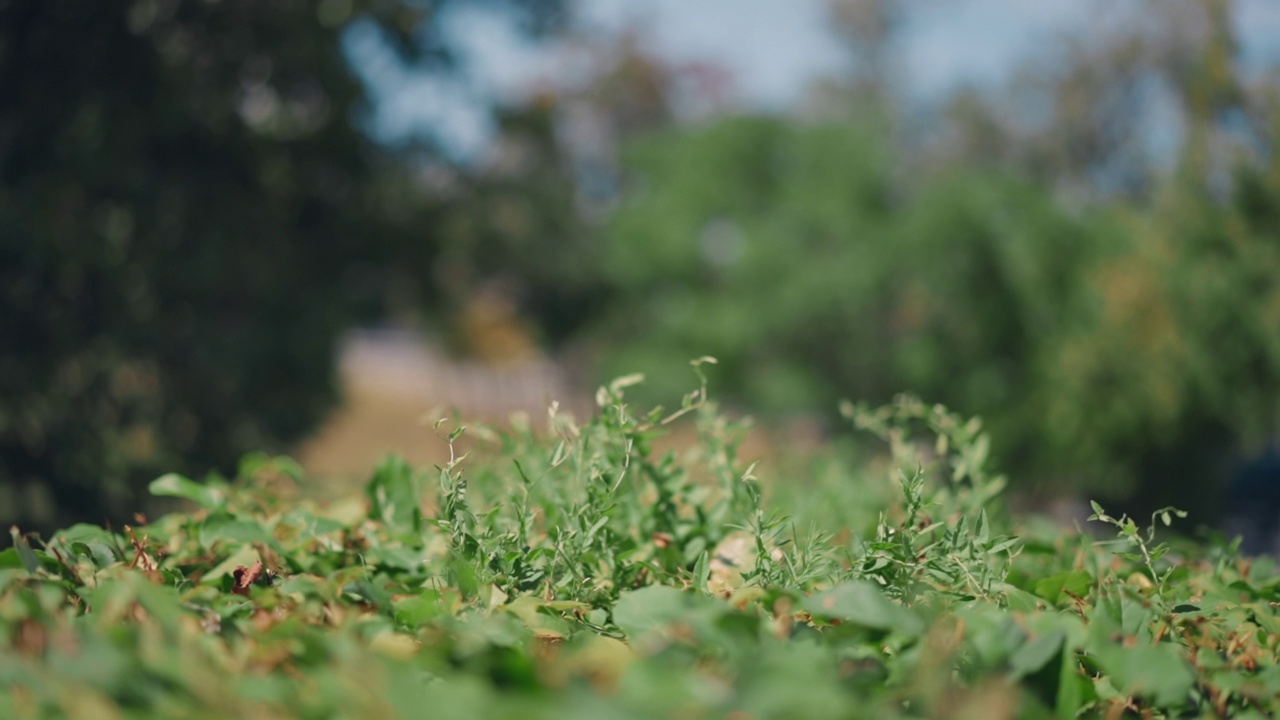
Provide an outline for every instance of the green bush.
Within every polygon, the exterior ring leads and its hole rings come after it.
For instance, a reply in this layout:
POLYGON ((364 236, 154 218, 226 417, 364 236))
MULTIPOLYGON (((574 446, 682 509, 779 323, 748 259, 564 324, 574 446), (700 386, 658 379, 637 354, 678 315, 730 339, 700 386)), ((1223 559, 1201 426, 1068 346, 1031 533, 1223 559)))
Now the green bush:
MULTIPOLYGON (((637 367, 660 379, 687 356, 708 353, 722 360, 716 378, 728 398, 768 415, 806 411, 833 414, 832 396, 884 402, 900 391, 919 393, 983 417, 997 438, 996 455, 1026 483, 1089 488, 1117 498, 1142 485, 1151 503, 1159 492, 1201 505, 1220 478, 1220 460, 1240 441, 1275 433, 1280 406, 1276 266, 1274 210, 1280 194, 1265 174, 1244 175, 1229 203, 1213 201, 1203 189, 1169 187, 1168 196, 1147 208, 1105 203, 1071 211, 1045 187, 972 166, 927 172, 899 169, 874 128, 848 122, 807 124, 780 119, 746 118, 657 135, 636 144, 628 157, 629 191, 606 231, 605 273, 617 293, 595 335, 605 357, 602 375, 637 367)), ((676 389, 655 384, 647 399, 673 396, 676 389)))
POLYGON ((0 713, 7 717, 421 717, 425 708, 442 717, 619 717, 898 718, 1119 716, 1127 711, 1150 717, 1266 717, 1280 689, 1275 562, 1243 562, 1221 540, 1204 549, 1158 541, 1154 532, 1178 511, 1158 511, 1149 529, 1095 507, 1095 518, 1115 539, 1012 525, 1000 502, 1003 479, 987 468, 987 438, 979 423, 906 397, 881 409, 844 408, 857 425, 888 441, 894 457, 877 470, 853 470, 835 457, 829 471, 771 483, 769 468, 745 468, 735 459, 743 427, 715 413, 701 389, 683 406, 700 438, 694 447, 660 455, 652 448, 672 416, 633 410, 619 382, 599 391, 599 415, 582 422, 556 414, 543 427, 484 433, 490 452, 424 473, 392 458, 379 465, 361 497, 324 507, 289 496, 301 474, 288 460, 249 459, 236 483, 198 484, 172 474, 154 481, 152 492, 189 499, 194 508, 121 533, 83 524, 66 528, 42 547, 15 533, 15 546, 0 553, 0 713))
POLYGON ((768 413, 807 410, 835 413, 831 397, 848 396, 881 403, 902 391, 919 392, 989 418, 1009 457, 1041 439, 1047 353, 1076 303, 1084 272, 1099 254, 1099 241, 1089 223, 1063 213, 1043 190, 1001 176, 970 173, 941 176, 907 194, 898 193, 890 154, 878 146, 873 132, 849 125, 804 126, 770 118, 728 121, 703 130, 670 134, 637 146, 629 162, 635 190, 609 225, 606 271, 621 293, 601 331, 609 356, 604 372, 638 366, 656 376, 693 350, 720 358, 716 381, 731 398, 768 413))
POLYGON ((1233 195, 1216 201, 1197 185, 1172 186, 1148 210, 1116 209, 1108 239, 1114 250, 1092 267, 1083 280, 1082 302, 1065 321, 1053 350, 1049 376, 1057 381, 1042 419, 1049 450, 1088 469, 1100 485, 1140 483, 1141 493, 1157 505, 1178 502, 1211 509, 1232 453, 1253 452, 1280 436, 1280 297, 1280 227, 1274 222, 1280 205, 1280 174, 1265 175, 1242 167, 1233 195))

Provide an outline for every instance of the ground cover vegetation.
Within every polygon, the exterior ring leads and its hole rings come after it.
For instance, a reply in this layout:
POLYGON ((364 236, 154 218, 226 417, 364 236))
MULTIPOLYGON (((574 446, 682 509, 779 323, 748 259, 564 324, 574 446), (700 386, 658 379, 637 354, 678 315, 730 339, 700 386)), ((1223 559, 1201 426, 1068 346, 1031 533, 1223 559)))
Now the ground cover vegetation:
POLYGON ((664 717, 807 718, 1271 717, 1280 693, 1280 578, 1271 559, 1244 559, 1220 536, 1197 546, 1156 536, 1181 511, 1164 509, 1143 522, 1094 507, 1093 534, 1010 517, 1001 500, 1005 480, 988 466, 989 439, 979 422, 905 396, 884 407, 842 406, 849 430, 879 437, 888 451, 878 458, 842 456, 838 446, 809 458, 804 471, 742 466, 736 452, 747 422, 726 418, 707 397, 705 381, 673 411, 642 411, 627 401, 637 376, 600 388, 594 417, 576 420, 556 411, 501 432, 440 421, 440 443, 478 434, 487 449, 427 471, 390 457, 375 469, 362 496, 321 506, 296 494, 302 471, 288 459, 251 456, 233 481, 165 475, 150 484, 152 494, 189 500, 190 509, 117 529, 75 524, 45 540, 13 531, 14 546, 0 553, 0 712, 5 717, 664 717), (678 422, 696 426, 696 447, 657 453, 653 443, 678 422))

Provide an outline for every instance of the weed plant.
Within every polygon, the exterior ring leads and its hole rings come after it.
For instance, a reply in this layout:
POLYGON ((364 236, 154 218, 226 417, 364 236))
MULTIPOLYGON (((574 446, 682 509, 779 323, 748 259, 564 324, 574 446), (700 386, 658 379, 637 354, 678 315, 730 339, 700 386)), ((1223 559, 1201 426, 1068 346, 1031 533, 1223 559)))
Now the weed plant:
POLYGON ((8 718, 647 717, 828 718, 1273 717, 1280 688, 1280 580, 1270 559, 1244 559, 1220 537, 1200 546, 1155 536, 1176 510, 1158 512, 1147 529, 1095 505, 1092 519, 1116 529, 1116 540, 1098 541, 1079 531, 1050 534, 1019 529, 1000 502, 1005 480, 986 466, 988 442, 979 423, 906 396, 883 408, 841 407, 855 428, 884 440, 889 460, 852 463, 835 451, 814 458, 801 476, 767 478, 769 468, 744 467, 737 456, 746 423, 718 414, 701 371, 706 358, 694 363, 701 384, 673 411, 638 412, 626 402, 631 376, 599 389, 597 415, 582 422, 551 407, 543 423, 517 422, 505 431, 442 422, 436 429, 450 447, 466 432, 482 435, 490 451, 424 472, 392 457, 378 465, 362 496, 322 506, 297 495, 304 473, 286 458, 247 457, 235 481, 163 476, 150 485, 153 494, 183 498, 194 508, 118 530, 76 524, 43 541, 12 530, 14 546, 0 554, 0 716, 8 718), (658 453, 654 443, 676 422, 696 427, 697 446, 658 453))

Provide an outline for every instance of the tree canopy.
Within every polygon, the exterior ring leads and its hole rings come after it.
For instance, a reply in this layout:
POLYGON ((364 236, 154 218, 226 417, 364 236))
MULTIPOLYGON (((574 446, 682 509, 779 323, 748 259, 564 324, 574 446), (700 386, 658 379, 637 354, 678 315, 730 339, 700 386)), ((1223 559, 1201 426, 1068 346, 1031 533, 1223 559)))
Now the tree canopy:
MULTIPOLYGON (((409 61, 447 68, 449 45, 439 30, 440 9, 386 0, 359 2, 116 0, 13 0, 0 5, 0 303, 0 489, 29 523, 120 517, 138 486, 163 467, 201 474, 212 468, 226 469, 245 450, 278 448, 309 430, 333 400, 333 346, 337 333, 357 319, 381 312, 390 278, 398 271, 424 275, 434 250, 425 204, 398 202, 384 191, 401 170, 352 124, 366 94, 342 51, 341 34, 351 21, 375 22, 409 61)), ((511 1, 535 31, 556 19, 558 4, 511 1)))

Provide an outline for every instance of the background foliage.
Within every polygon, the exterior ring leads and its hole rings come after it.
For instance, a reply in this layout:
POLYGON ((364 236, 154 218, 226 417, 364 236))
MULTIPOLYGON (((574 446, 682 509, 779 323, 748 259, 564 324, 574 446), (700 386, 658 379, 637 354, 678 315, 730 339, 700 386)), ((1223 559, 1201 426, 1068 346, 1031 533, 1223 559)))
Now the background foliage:
MULTIPOLYGON (((48 528, 53 519, 125 517, 135 508, 135 490, 164 469, 227 470, 250 448, 280 448, 306 434, 334 401, 334 343, 341 330, 407 304, 394 290, 426 291, 433 246, 430 203, 403 191, 406 173, 352 124, 365 96, 340 46, 341 31, 349 22, 370 22, 412 62, 447 64, 449 47, 423 9, 413 3, 189 2, 107 0, 100 3, 17 1, 0 6, 0 349, 0 483, 7 492, 3 510, 48 528)), ((525 7, 534 26, 555 17, 554 2, 525 7)))
MULTIPOLYGON (((1006 92, 963 90, 928 121, 913 120, 895 91, 891 36, 897 3, 852 3, 850 42, 870 57, 846 85, 829 90, 825 113, 812 120, 732 119, 633 138, 623 164, 628 191, 604 230, 604 273, 618 293, 594 335, 606 359, 601 376, 638 368, 663 378, 686 357, 708 352, 721 358, 725 394, 742 405, 775 413, 832 412, 834 397, 886 399, 907 389, 983 416, 996 432, 998 455, 1029 487, 1085 488, 1153 507, 1178 500, 1214 509, 1235 457, 1259 451, 1280 432, 1280 357, 1276 343, 1277 203, 1280 181, 1274 85, 1265 77, 1247 79, 1235 63, 1228 3, 1178 3, 1151 8, 1151 24, 1104 28, 1090 38, 1072 38, 1050 63, 1028 65, 1006 92), (1142 143, 1144 109, 1156 93, 1173 104, 1184 128, 1178 145, 1161 156, 1142 143)), ((655 385, 653 399, 674 391, 655 385)))
MULTIPOLYGON (((1260 443, 1275 427, 1280 358, 1275 345, 1277 245, 1269 217, 1277 195, 1260 171, 1241 169, 1242 190, 1219 202, 1173 186, 1147 207, 1115 202, 1068 210, 1046 189, 1006 171, 956 168, 901 187, 890 171, 895 164, 873 134, 851 124, 796 125, 763 119, 728 121, 703 130, 668 134, 637 143, 627 162, 637 189, 610 221, 605 269, 619 296, 600 326, 613 373, 627 367, 658 371, 697 351, 723 358, 717 380, 744 406, 778 412, 833 408, 832 397, 884 400, 906 387, 983 415, 997 432, 1001 456, 1034 480, 1077 483, 1118 492, 1145 478, 1175 483, 1162 492, 1179 497, 1222 469, 1230 445, 1244 436, 1260 443)), ((657 385, 654 397, 670 397, 675 390, 657 385)))

